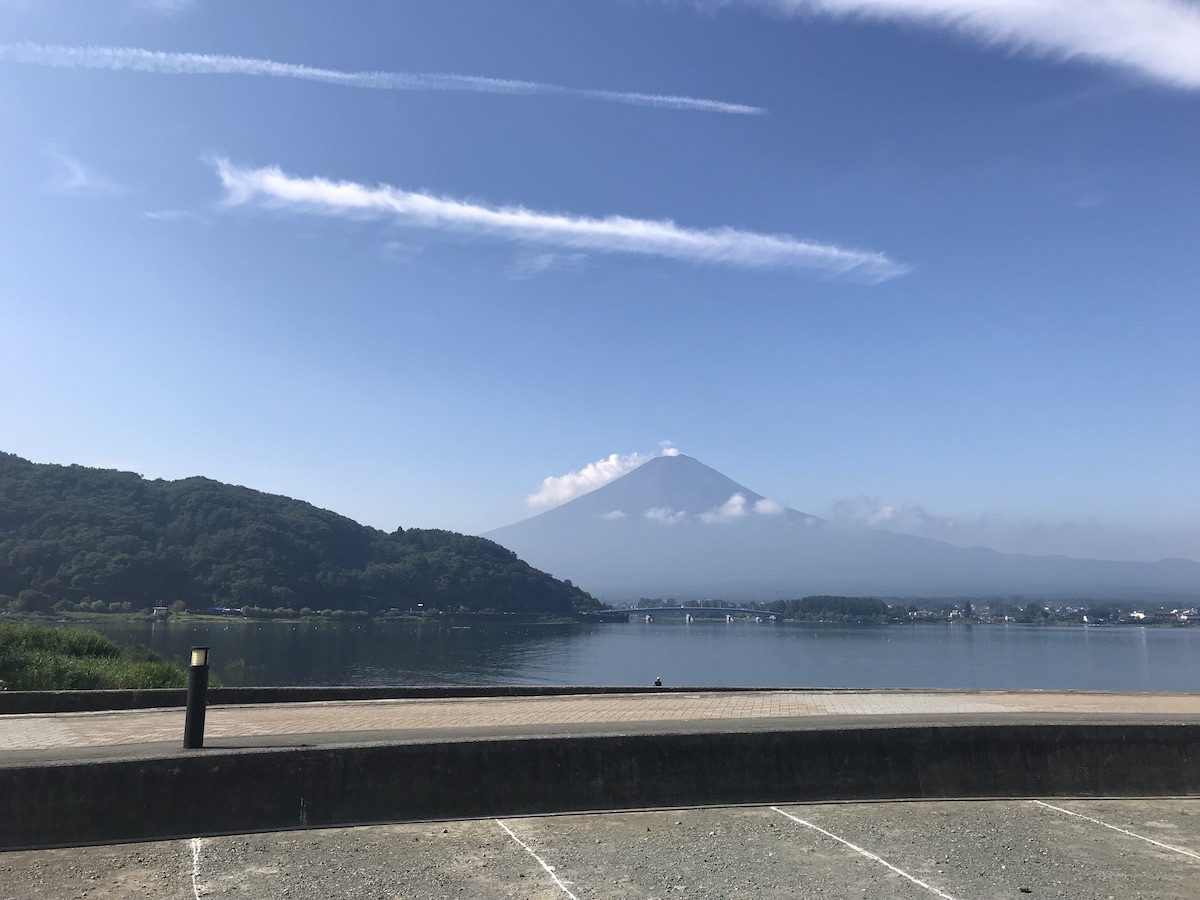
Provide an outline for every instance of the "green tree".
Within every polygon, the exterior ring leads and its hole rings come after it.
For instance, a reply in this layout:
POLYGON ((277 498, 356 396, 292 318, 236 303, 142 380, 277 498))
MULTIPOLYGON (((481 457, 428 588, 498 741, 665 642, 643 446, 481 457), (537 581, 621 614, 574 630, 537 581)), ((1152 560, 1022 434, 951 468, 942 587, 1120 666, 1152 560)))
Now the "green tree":
POLYGON ((47 613, 53 610, 54 601, 49 595, 37 590, 27 589, 20 592, 15 603, 10 603, 10 609, 17 612, 47 613))
POLYGON ((1046 618, 1047 614, 1044 608, 1036 603, 1030 602, 1016 617, 1018 622, 1025 623, 1040 623, 1046 618))

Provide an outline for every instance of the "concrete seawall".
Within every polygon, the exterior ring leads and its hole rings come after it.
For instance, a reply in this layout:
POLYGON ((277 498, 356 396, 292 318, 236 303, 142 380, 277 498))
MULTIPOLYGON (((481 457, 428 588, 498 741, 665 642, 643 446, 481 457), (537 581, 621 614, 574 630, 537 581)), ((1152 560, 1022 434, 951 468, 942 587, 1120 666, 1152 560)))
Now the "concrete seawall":
MULTIPOLYGON (((699 687, 666 687, 654 688, 621 686, 467 685, 461 686, 407 686, 385 687, 333 686, 228 687, 210 689, 207 695, 208 705, 260 704, 352 701, 514 697, 540 697, 594 695, 627 695, 644 694, 651 690, 660 693, 687 693, 716 690, 723 693, 762 692, 760 688, 734 687, 709 688, 699 687)), ((99 711, 183 707, 186 702, 186 689, 148 689, 136 690, 40 691, 0 691, 0 715, 99 711)))
POLYGON ((0 767, 0 849, 8 849, 382 822, 672 806, 836 800, 1200 795, 1200 724, 1041 724, 892 726, 830 729, 512 738, 310 748, 205 750, 159 757, 0 767))

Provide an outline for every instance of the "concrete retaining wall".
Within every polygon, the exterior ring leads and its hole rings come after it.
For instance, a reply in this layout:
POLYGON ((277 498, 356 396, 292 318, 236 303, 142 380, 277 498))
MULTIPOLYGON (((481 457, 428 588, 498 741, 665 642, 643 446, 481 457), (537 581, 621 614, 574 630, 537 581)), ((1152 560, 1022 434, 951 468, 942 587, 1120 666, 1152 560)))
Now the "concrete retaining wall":
MULTIPOLYGON (((726 688, 509 685, 485 685, 481 686, 413 686, 381 687, 329 686, 294 686, 239 688, 231 687, 215 688, 208 690, 208 705, 366 700, 553 696, 591 694, 629 694, 653 692, 673 692, 718 691, 723 692, 760 691, 764 689, 743 687, 726 688)), ((0 715, 184 707, 186 700, 186 689, 149 689, 142 690, 43 691, 0 691, 0 715)))
POLYGON ((6 849, 397 821, 711 804, 917 798, 1200 795, 1200 724, 1173 725, 1033 725, 892 727, 834 730, 519 739, 317 749, 198 751, 168 758, 0 768, 0 848, 6 849))

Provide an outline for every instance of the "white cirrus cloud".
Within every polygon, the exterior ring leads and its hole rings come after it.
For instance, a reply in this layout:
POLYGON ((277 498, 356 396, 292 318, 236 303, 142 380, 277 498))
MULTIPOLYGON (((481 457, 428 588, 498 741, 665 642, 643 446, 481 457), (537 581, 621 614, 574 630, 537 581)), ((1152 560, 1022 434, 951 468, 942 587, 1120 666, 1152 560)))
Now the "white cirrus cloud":
POLYGON ((539 490, 526 498, 526 505, 535 508, 549 508, 559 505, 598 488, 633 470, 651 458, 635 452, 628 455, 611 454, 607 457, 588 464, 578 471, 545 478, 539 490))
POLYGON ((606 513, 601 516, 602 519, 608 521, 614 521, 626 518, 626 513, 618 509, 606 513))
POLYGON ((47 155, 56 163, 57 171, 45 184, 45 188, 55 193, 67 195, 109 195, 123 192, 123 187, 105 176, 86 166, 74 156, 56 151, 47 151, 47 155))
POLYGON ((700 514, 700 519, 706 523, 722 523, 735 521, 746 516, 748 503, 746 497, 740 492, 735 492, 724 504, 700 514))
POLYGON ((562 254, 546 252, 523 256, 516 261, 510 276, 514 280, 524 280, 552 270, 558 270, 568 272, 580 272, 586 267, 588 259, 587 254, 579 252, 562 254))
POLYGON ((781 515, 785 512, 785 508, 783 504, 771 499, 764 498, 755 502, 753 509, 755 513, 763 515, 781 515))
POLYGON ((686 512, 674 510, 669 507, 662 506, 648 508, 644 512, 644 517, 650 520, 671 525, 677 524, 683 520, 686 516, 686 512))
POLYGON ((790 236, 741 231, 726 227, 711 229, 686 229, 669 220, 647 220, 616 216, 597 218, 542 212, 518 206, 497 207, 389 186, 291 176, 275 166, 256 168, 240 167, 221 157, 212 160, 225 192, 225 207, 259 204, 272 209, 349 217, 383 217, 407 226, 484 236, 545 246, 659 257, 688 262, 749 268, 806 269, 878 282, 904 273, 908 269, 883 254, 802 240, 790 236))
POLYGON ((190 210, 188 209, 166 209, 143 211, 143 216, 154 221, 170 223, 177 222, 186 222, 205 225, 210 224, 211 220, 205 216, 190 210))
MULTIPOLYGON (((214 54, 169 52, 127 47, 45 45, 26 42, 0 45, 0 61, 71 68, 119 70, 172 75, 242 75, 297 79, 354 88, 402 91, 453 91, 495 94, 566 97, 666 109, 740 115, 763 115, 768 111, 761 107, 686 96, 578 88, 531 81, 444 73, 416 73, 336 70, 264 59, 214 54)), ((160 11, 184 9, 190 4, 158 0, 160 11)))
POLYGON ((196 4, 196 0, 134 0, 134 7, 144 11, 165 16, 175 15, 192 9, 196 4))
POLYGON ((752 6, 788 15, 807 16, 818 14, 931 25, 955 30, 988 44, 1063 60, 1086 60, 1130 71, 1157 83, 1189 90, 1200 90, 1200 4, 1192 0, 706 0, 701 0, 701 6, 752 6))

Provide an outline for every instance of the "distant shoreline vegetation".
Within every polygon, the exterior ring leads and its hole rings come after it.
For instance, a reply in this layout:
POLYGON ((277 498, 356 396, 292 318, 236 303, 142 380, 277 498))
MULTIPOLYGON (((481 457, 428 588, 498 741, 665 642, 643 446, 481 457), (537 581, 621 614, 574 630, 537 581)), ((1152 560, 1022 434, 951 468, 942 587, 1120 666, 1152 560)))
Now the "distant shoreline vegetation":
POLYGON ((1160 608, 1133 609, 1130 605, 1073 603, 1052 605, 1030 602, 1023 606, 1009 601, 904 600, 890 604, 877 597, 818 595, 789 600, 740 603, 720 600, 678 601, 672 598, 642 598, 637 605, 562 614, 459 608, 442 609, 422 604, 406 609, 395 608, 373 612, 329 608, 203 607, 191 609, 178 601, 169 608, 133 609, 130 602, 57 603, 50 609, 44 609, 46 598, 12 597, 0 594, 0 617, 27 622, 84 623, 112 617, 141 622, 152 617, 165 620, 335 622, 374 621, 434 624, 468 620, 475 623, 524 624, 575 624, 623 622, 646 611, 667 619, 722 620, 732 612, 734 618, 765 617, 784 622, 863 625, 942 623, 964 624, 1099 625, 1181 626, 1200 624, 1200 609, 1160 608))
POLYGON ((641 598, 631 610, 651 609, 666 610, 661 614, 680 616, 691 614, 698 619, 706 617, 706 610, 737 608, 746 612, 773 615, 787 621, 839 624, 867 624, 945 622, 972 624, 1010 623, 1042 625, 1067 624, 1086 624, 1191 625, 1200 624, 1200 610, 1196 606, 1167 608, 1114 603, 1098 603, 1085 600, 1045 603, 995 599, 925 600, 902 599, 890 604, 881 598, 856 596, 814 595, 797 599, 740 603, 715 599, 679 602, 673 598, 641 598))
POLYGON ((250 607, 189 609, 177 601, 172 607, 132 609, 129 603, 81 603, 74 606, 60 601, 51 609, 31 608, 26 600, 0 594, 0 618, 31 623, 84 623, 113 618, 136 622, 152 619, 164 621, 196 620, 217 621, 399 621, 432 623, 467 618, 477 621, 576 623, 626 620, 624 612, 605 609, 575 612, 567 614, 508 612, 491 609, 471 610, 464 607, 448 610, 433 608, 384 610, 373 613, 361 610, 303 608, 299 609, 250 607))

